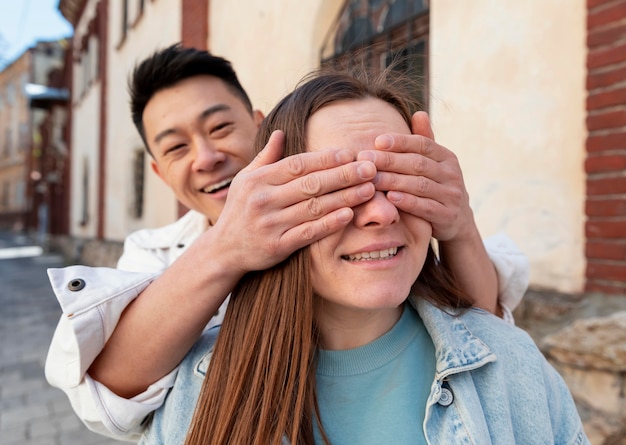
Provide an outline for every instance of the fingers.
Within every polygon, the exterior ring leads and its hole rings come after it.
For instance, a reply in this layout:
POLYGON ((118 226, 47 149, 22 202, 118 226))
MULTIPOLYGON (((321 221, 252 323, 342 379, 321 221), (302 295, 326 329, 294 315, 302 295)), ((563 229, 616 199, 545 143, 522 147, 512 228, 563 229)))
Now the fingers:
POLYGON ((462 216, 456 206, 446 206, 442 202, 435 199, 426 198, 407 193, 395 191, 391 191, 387 193, 387 199, 392 203, 400 210, 423 219, 431 223, 433 231, 433 237, 439 240, 444 241, 451 239, 458 233, 459 218, 462 216))
POLYGON ((275 130, 271 135, 266 145, 257 155, 247 167, 243 169, 244 171, 251 170, 273 163, 280 159, 282 156, 284 141, 284 133, 279 130, 275 130))
POLYGON ((328 223, 325 217, 330 214, 338 210, 355 207, 367 201, 373 197, 375 192, 375 187, 370 181, 362 184, 339 190, 297 202, 290 206, 284 208, 281 213, 279 223, 284 220, 286 226, 293 227, 305 223, 317 220, 322 220, 328 223))
POLYGON ((341 208, 322 217, 314 220, 305 222, 289 229, 282 236, 280 242, 286 251, 291 252, 306 246, 323 238, 330 235, 346 226, 352 219, 354 214, 352 209, 348 208, 341 208))
POLYGON ((392 172, 406 175, 421 176, 425 176, 438 182, 444 182, 450 175, 448 173, 454 170, 458 162, 455 158, 448 159, 447 162, 438 162, 422 155, 411 153, 401 153, 378 151, 364 151, 359 154, 358 160, 367 160, 374 163, 378 172, 392 172))
MULTIPOLYGON (((271 135, 266 146, 262 149, 248 166, 242 170, 243 172, 256 170, 263 167, 268 168, 272 168, 272 178, 275 185, 285 184, 297 178, 302 177, 310 173, 328 169, 347 164, 354 161, 354 154, 349 150, 330 150, 319 152, 308 152, 291 156, 281 159, 283 155, 284 133, 279 130, 275 130, 271 135)), ((371 171, 366 174, 371 179, 371 171)))
MULTIPOLYGON (((368 199, 372 195, 374 187, 370 182, 376 177, 376 167, 370 161, 355 161, 340 165, 319 170, 309 171, 323 166, 335 165, 334 156, 328 157, 325 152, 323 156, 310 157, 295 159, 301 155, 290 157, 270 165, 262 167, 251 173, 247 181, 250 187, 254 187, 257 193, 261 186, 264 191, 263 198, 271 203, 275 208, 286 208, 311 199, 329 195, 319 202, 325 202, 331 199, 335 202, 337 197, 343 197, 346 206, 358 205, 363 202, 352 198, 364 189, 368 199)), ((323 152, 305 153, 316 155, 323 152)), ((317 216, 324 214, 323 209, 317 216)), ((309 204, 313 210, 315 205, 309 204)))
POLYGON ((423 136, 432 140, 435 140, 434 135, 430 121, 427 113, 423 111, 419 111, 414 113, 411 120, 411 129, 413 134, 423 136))

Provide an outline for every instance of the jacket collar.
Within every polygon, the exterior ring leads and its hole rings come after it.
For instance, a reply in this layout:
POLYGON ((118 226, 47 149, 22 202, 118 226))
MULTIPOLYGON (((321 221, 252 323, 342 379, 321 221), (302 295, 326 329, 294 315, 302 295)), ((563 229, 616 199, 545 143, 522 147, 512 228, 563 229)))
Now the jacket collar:
POLYGON ((450 309, 446 312, 420 297, 410 296, 409 301, 418 312, 423 321, 425 326, 431 337, 436 350, 436 379, 441 380, 450 375, 475 369, 496 360, 496 356, 486 344, 471 331, 464 321, 464 315, 474 309, 469 309, 464 312, 458 310, 450 309))
POLYGON ((208 222, 207 217, 194 210, 190 210, 183 216, 174 223, 155 229, 147 229, 141 230, 133 234, 133 241, 139 246, 145 249, 164 249, 183 246, 186 247, 198 238, 208 227, 208 222))

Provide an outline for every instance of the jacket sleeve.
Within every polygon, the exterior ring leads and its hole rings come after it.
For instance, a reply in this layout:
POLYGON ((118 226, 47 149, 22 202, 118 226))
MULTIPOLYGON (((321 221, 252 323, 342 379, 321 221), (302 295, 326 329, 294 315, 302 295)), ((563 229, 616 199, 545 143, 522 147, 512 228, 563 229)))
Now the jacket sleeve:
POLYGON ((546 360, 543 361, 544 381, 544 386, 546 393, 546 400, 549 406, 548 410, 552 427, 554 439, 554 443, 569 445, 590 445, 590 441, 585 432, 579 412, 572 395, 564 379, 552 365, 546 360))
POLYGON ((54 292, 61 306, 63 313, 53 337, 46 361, 45 371, 48 382, 66 393, 76 414, 93 431, 120 439, 138 439, 142 420, 151 412, 163 403, 168 388, 172 386, 176 370, 149 387, 145 392, 130 399, 123 399, 89 377, 86 371, 102 349, 116 326, 123 311, 159 274, 145 272, 132 272, 108 268, 94 268, 82 266, 72 266, 59 269, 49 269, 48 274, 54 292))
POLYGON ((500 306, 504 314, 504 320, 514 325, 512 312, 519 304, 523 297, 529 285, 529 263, 526 256, 507 235, 503 233, 499 233, 488 238, 484 239, 484 245, 491 260, 495 267, 498 278, 498 297, 500 306))

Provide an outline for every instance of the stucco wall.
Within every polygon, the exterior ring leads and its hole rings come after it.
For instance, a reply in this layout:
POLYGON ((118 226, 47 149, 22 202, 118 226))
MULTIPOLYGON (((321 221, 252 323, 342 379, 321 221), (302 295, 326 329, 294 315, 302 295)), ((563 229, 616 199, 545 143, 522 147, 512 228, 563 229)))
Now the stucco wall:
POLYGON ((301 77, 319 65, 319 51, 326 33, 331 26, 343 2, 332 0, 302 0, 298 1, 270 0, 260 2, 252 0, 210 1, 209 21, 209 46, 210 50, 231 60, 244 87, 249 93, 254 106, 265 112, 269 111, 281 97, 291 90, 301 77))
MULTIPOLYGON (((70 215, 69 226, 70 234, 77 237, 95 237, 97 229, 97 187, 99 174, 98 169, 98 157, 100 133, 100 81, 96 83, 83 93, 81 86, 80 67, 76 62, 73 66, 71 145, 71 164, 70 215), (85 184, 85 171, 87 171, 87 184, 85 184)), ((74 59, 79 58, 81 38, 87 34, 89 22, 95 17, 97 1, 89 0, 86 4, 84 12, 76 26, 71 48, 74 59)))
MULTIPOLYGON (((105 214, 105 239, 122 240, 130 232, 140 228, 161 226, 172 222, 177 218, 176 207, 176 200, 173 194, 152 171, 149 164, 149 156, 146 156, 145 171, 143 218, 136 219, 133 215, 133 159, 135 151, 143 148, 143 144, 132 122, 130 114, 128 88, 128 76, 138 61, 148 56, 156 50, 180 41, 180 0, 167 0, 169 1, 146 2, 143 14, 127 32, 126 40, 122 41, 121 32, 122 2, 109 1, 109 14, 108 75, 107 106, 108 115, 107 154, 107 172, 105 214)), ((134 17, 134 11, 130 11, 130 18, 134 17)))
POLYGON ((70 214, 70 233, 75 236, 82 237, 96 237, 97 217, 98 160, 97 156, 99 148, 100 128, 96 123, 100 121, 99 99, 100 95, 100 86, 96 85, 81 99, 78 106, 74 108, 72 126, 72 150, 71 183, 75 185, 71 189, 70 214), (88 219, 84 218, 83 210, 86 203, 88 219), (87 188, 84 181, 85 170, 87 170, 87 188))
POLYGON ((438 141, 458 153, 477 220, 483 236, 503 231, 513 238, 529 257, 531 266, 531 285, 567 292, 581 291, 584 283, 584 209, 585 75, 585 2, 581 0, 530 0, 522 2, 431 0, 430 51, 430 110, 438 141))

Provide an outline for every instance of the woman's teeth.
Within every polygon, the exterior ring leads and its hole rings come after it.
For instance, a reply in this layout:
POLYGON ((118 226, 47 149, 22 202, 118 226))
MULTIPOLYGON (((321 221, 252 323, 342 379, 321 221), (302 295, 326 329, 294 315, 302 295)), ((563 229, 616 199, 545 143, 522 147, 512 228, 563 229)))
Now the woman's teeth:
POLYGON ((397 254, 398 247, 392 247, 394 248, 385 249, 377 251, 365 252, 345 256, 346 259, 350 261, 363 261, 372 260, 387 259, 393 257, 397 254))

